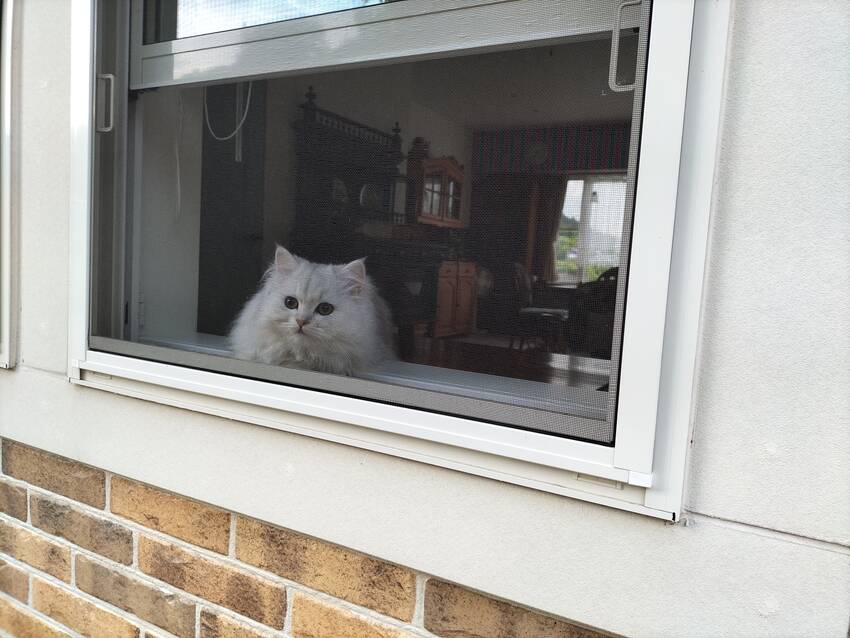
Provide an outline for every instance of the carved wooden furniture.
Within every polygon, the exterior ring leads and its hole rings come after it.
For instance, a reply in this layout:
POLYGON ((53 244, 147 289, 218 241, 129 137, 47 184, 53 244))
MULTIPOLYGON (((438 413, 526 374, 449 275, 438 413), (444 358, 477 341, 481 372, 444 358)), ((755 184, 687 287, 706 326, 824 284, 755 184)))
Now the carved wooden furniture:
POLYGON ((339 263, 367 256, 367 269, 392 310, 399 337, 401 358, 412 357, 417 335, 422 338, 427 327, 434 338, 467 334, 475 330, 475 262, 458 260, 448 235, 461 225, 460 215, 463 169, 453 158, 428 159, 427 143, 417 137, 408 160, 406 214, 408 226, 393 226, 392 237, 367 236, 358 231, 365 221, 393 222, 394 191, 399 177, 398 165, 403 159, 399 126, 389 134, 316 106, 316 95, 310 88, 301 107, 302 117, 292 125, 296 131, 298 160, 295 231, 291 238, 294 253, 320 263, 339 263))
POLYGON ((419 222, 438 226, 453 227, 459 227, 463 226, 461 218, 461 193, 463 181, 463 169, 451 156, 437 159, 427 159, 422 161, 422 188, 418 218, 419 222))
POLYGON ((462 193, 464 178, 464 169, 453 157, 429 158, 429 143, 422 138, 415 138, 408 155, 407 171, 408 183, 408 194, 407 203, 410 221, 450 228, 459 228, 465 226, 461 213, 462 193))
POLYGON ((364 256, 357 252, 363 249, 353 241, 357 227, 367 220, 391 220, 395 186, 399 175, 398 166, 402 159, 400 130, 397 125, 390 134, 318 107, 315 94, 311 87, 301 108, 301 118, 292 125, 296 132, 297 171, 296 226, 292 248, 296 254, 321 263, 340 262, 364 256))

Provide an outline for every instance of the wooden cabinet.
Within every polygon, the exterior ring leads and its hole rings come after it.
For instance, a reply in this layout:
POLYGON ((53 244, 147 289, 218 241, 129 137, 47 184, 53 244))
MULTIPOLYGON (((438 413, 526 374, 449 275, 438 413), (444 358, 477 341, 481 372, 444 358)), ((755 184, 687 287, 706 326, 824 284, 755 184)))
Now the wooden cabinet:
POLYGON ((434 328, 434 337, 441 337, 453 335, 467 334, 473 331, 475 320, 475 292, 476 266, 475 262, 457 261, 444 261, 440 267, 438 277, 436 313, 434 328))
POLYGON ((476 292, 476 273, 475 264, 470 262, 460 262, 457 289, 455 324, 456 329, 459 334, 467 334, 473 331, 474 327, 476 292))
MULTIPOLYGON (((438 282, 436 312, 434 331, 434 337, 440 337, 455 334, 455 312, 457 293, 457 273, 445 274, 447 262, 441 267, 438 282)), ((456 262, 452 265, 456 266, 456 262)))
POLYGON ((463 180, 463 169, 451 156, 437 159, 427 159, 422 161, 422 189, 418 214, 418 222, 447 227, 459 227, 463 225, 461 218, 461 196, 463 180))
POLYGON ((451 156, 432 158, 428 156, 429 144, 421 138, 416 138, 408 155, 407 177, 408 181, 408 212, 413 212, 413 220, 421 223, 450 228, 458 228, 464 226, 461 213, 464 176, 464 168, 451 156))

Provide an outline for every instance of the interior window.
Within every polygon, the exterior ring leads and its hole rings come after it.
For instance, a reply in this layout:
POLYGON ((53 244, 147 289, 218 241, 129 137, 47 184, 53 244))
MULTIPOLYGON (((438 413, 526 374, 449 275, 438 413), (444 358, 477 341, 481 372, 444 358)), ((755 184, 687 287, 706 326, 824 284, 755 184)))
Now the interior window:
MULTIPOLYGON (((121 203, 104 195, 96 214, 95 263, 95 292, 90 347, 101 350, 466 417, 607 444, 614 442, 612 370, 617 367, 634 189, 646 28, 625 29, 620 36, 618 81, 638 84, 637 91, 609 91, 610 30, 524 48, 505 48, 449 57, 257 78, 234 77, 210 85, 168 86, 126 94, 126 163, 121 203)), ((173 30, 154 35, 164 39, 367 5, 373 2, 220 2, 222 10, 210 11, 211 1, 147 1, 145 13, 173 30)), ((100 171, 116 166, 109 134, 100 135, 100 171)))
POLYGON ((620 260, 623 226, 623 216, 626 206, 625 198, 627 184, 623 175, 571 178, 567 181, 558 232, 555 240, 551 281, 566 284, 583 284, 599 280, 601 276, 615 277, 620 260))

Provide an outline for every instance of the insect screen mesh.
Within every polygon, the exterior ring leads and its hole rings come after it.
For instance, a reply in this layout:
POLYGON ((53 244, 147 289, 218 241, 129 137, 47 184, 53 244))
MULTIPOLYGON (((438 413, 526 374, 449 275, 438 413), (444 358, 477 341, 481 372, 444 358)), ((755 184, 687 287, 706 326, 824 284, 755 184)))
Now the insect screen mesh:
MULTIPOLYGON (((635 89, 615 92, 608 84, 611 32, 539 46, 361 68, 150 91, 135 95, 130 127, 138 144, 127 187, 134 193, 126 233, 109 272, 131 272, 123 280, 125 305, 111 305, 125 320, 94 322, 91 343, 96 348, 175 363, 611 444, 636 166, 646 29, 636 28, 621 32, 616 82, 635 89)), ((183 2, 170 3, 176 37, 299 16, 282 13, 281 3, 183 2)), ((315 1, 297 4, 302 15, 372 3, 315 1)), ((114 236, 115 225, 102 223, 103 232, 114 236)), ((95 265, 104 280, 103 259, 95 265)))

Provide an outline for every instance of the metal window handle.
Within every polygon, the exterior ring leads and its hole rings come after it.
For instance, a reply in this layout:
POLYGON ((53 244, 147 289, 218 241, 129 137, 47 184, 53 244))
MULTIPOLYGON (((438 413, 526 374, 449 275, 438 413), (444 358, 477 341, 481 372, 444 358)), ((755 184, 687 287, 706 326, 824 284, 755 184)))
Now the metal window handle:
POLYGON ((616 12, 612 35, 608 83, 611 90, 617 92, 624 92, 633 91, 635 87, 634 83, 627 85, 618 84, 616 77, 618 64, 621 22, 623 9, 629 6, 637 6, 641 4, 643 0, 623 0, 618 6, 616 12))
POLYGON ((97 81, 107 81, 109 86, 107 97, 104 102, 104 108, 108 110, 108 118, 103 125, 96 125, 96 131, 102 133, 107 133, 113 131, 114 121, 114 98, 115 76, 112 74, 97 74, 97 81))

